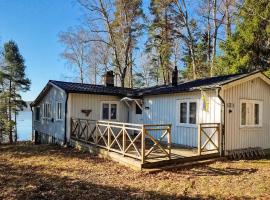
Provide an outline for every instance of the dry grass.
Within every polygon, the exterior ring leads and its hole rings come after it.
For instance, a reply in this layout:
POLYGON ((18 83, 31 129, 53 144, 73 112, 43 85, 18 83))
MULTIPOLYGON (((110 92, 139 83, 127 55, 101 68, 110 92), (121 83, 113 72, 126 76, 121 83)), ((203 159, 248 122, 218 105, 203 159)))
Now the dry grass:
POLYGON ((219 162, 205 166, 188 169, 162 172, 155 174, 140 173, 119 165, 113 162, 105 160, 92 156, 88 153, 79 152, 72 149, 46 145, 19 144, 15 146, 0 146, 0 199, 168 199, 187 198, 196 199, 200 198, 211 199, 270 199, 270 158, 255 161, 219 162))

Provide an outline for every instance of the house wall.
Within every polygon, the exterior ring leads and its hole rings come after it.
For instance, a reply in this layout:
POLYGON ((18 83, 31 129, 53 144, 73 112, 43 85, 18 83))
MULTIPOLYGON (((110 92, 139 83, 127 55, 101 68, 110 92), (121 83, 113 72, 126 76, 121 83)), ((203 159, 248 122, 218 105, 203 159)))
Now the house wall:
POLYGON ((105 101, 113 101, 117 102, 119 106, 118 110, 119 118, 117 121, 122 122, 128 122, 129 116, 128 108, 125 104, 124 102, 120 102, 121 98, 122 97, 106 95, 84 94, 77 94, 73 93, 75 94, 69 94, 68 100, 67 127, 67 138, 70 138, 70 119, 73 118, 78 118, 96 120, 100 120, 101 118, 101 103, 105 101), (88 117, 83 113, 80 111, 83 109, 90 109, 91 111, 90 115, 88 117))
MULTIPOLYGON (((195 100, 197 103, 197 123, 220 123, 221 115, 221 103, 219 98, 218 98, 215 90, 205 92, 209 100, 209 108, 208 112, 203 111, 201 96, 201 92, 194 92, 173 94, 159 95, 148 96, 144 97, 143 123, 148 124, 172 124, 172 142, 176 144, 180 144, 186 146, 197 147, 198 141, 198 129, 197 125, 191 125, 191 126, 179 124, 179 115, 180 111, 179 106, 179 101, 184 100, 195 100), (145 107, 149 107, 149 110, 145 109, 145 107)), ((155 137, 159 137, 156 134, 155 137)))
MULTIPOLYGON (((64 91, 55 87, 51 87, 48 92, 43 98, 41 102, 39 102, 37 106, 40 106, 40 121, 36 121, 35 118, 35 114, 33 114, 33 130, 38 132, 38 133, 43 135, 42 138, 46 138, 41 141, 42 142, 49 142, 53 141, 58 142, 63 142, 64 140, 65 124, 64 118, 65 120, 65 105, 66 95, 64 91), (44 103, 49 103, 51 104, 51 108, 52 116, 49 120, 43 117, 44 115, 42 107, 44 103), (62 113, 63 119, 59 120, 57 120, 57 105, 58 101, 62 103, 62 113)), ((33 110, 34 112, 34 108, 33 106, 33 110)))
POLYGON ((242 148, 255 147, 270 148, 270 86, 260 78, 258 78, 245 82, 224 90, 223 95, 226 105, 226 113, 225 120, 226 118, 225 133, 225 150, 241 149, 242 148), (263 108, 262 127, 256 128, 240 128, 240 99, 257 100, 263 100, 263 108), (229 114, 229 110, 233 111, 229 114), (230 104, 230 108, 228 106, 230 104))

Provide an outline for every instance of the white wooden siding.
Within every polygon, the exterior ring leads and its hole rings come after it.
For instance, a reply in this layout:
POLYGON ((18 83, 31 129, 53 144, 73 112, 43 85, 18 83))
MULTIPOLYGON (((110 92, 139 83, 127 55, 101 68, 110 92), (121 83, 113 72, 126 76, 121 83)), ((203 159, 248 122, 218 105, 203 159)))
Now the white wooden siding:
POLYGON ((101 103, 105 101, 115 101, 119 103, 119 107, 117 111, 119 114, 119 119, 116 121, 124 122, 128 122, 129 116, 128 108, 125 104, 124 102, 120 102, 121 98, 116 96, 103 95, 89 94, 77 94, 73 93, 75 94, 69 94, 68 103, 68 107, 67 128, 67 138, 71 137, 70 136, 70 118, 79 118, 96 120, 100 120, 101 118, 101 103), (86 115, 80 111, 83 109, 90 109, 92 110, 89 116, 84 116, 86 115))
MULTIPOLYGON (((148 124, 155 124, 159 123, 161 124, 168 123, 172 124, 172 143, 179 144, 187 146, 197 147, 198 136, 197 131, 197 125, 191 126, 179 125, 178 122, 179 109, 177 104, 179 100, 185 100, 190 99, 197 102, 197 123, 202 123, 206 122, 209 123, 213 122, 220 123, 221 113, 221 103, 219 99, 216 95, 216 91, 212 89, 212 91, 205 92, 209 98, 209 111, 207 112, 202 110, 201 92, 196 92, 173 94, 148 96, 144 98, 143 113, 143 123, 148 124), (145 109, 145 107, 149 107, 149 110, 145 109)), ((156 134, 155 137, 159 137, 156 134)))
POLYGON ((64 140, 65 125, 64 127, 65 121, 65 104, 66 96, 65 92, 53 86, 43 98, 41 102, 39 102, 37 106, 40 106, 40 121, 35 121, 34 117, 33 120, 33 129, 41 133, 44 133, 55 138, 60 141, 64 140), (47 103, 51 104, 51 111, 52 115, 50 119, 46 119, 42 116, 44 115, 43 110, 43 103, 47 103), (63 119, 61 120, 57 120, 57 103, 58 103, 61 102, 62 104, 62 113, 63 119))
POLYGON ((223 94, 226 105, 226 116, 225 139, 225 150, 239 149, 242 148, 255 147, 270 148, 270 89, 269 85, 265 83, 262 79, 256 78, 224 90, 223 94), (263 118, 262 127, 254 128, 247 127, 243 128, 240 128, 240 99, 257 100, 263 100, 263 118), (233 112, 228 113, 230 109, 233 112), (227 106, 230 105, 230 108, 227 106))

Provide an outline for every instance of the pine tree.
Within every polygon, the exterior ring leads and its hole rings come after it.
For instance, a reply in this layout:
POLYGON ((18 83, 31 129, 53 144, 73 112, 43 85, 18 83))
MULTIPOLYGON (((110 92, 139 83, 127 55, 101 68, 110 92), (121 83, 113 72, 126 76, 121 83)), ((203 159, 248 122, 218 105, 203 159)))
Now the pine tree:
MULTIPOLYGON (((2 108, 2 110, 7 110, 4 112, 7 116, 7 120, 4 120, 5 126, 7 127, 9 135, 9 140, 11 144, 13 141, 13 137, 14 129, 16 125, 16 120, 15 122, 13 116, 17 114, 18 111, 23 109, 23 107, 26 107, 26 103, 21 98, 20 92, 24 92, 30 90, 30 80, 25 77, 25 67, 24 60, 22 56, 19 51, 17 44, 13 41, 10 41, 4 44, 4 49, 3 53, 4 65, 1 69, 1 76, 3 88, 1 101, 5 102, 6 108, 2 108)), ((15 142, 17 139, 17 135, 15 132, 15 142)), ((2 120, 3 122, 3 117, 2 120)))
POLYGON ((114 62, 119 65, 123 67, 117 67, 116 70, 121 76, 121 85, 122 87, 126 86, 132 88, 133 86, 133 78, 132 74, 134 62, 133 53, 137 43, 137 39, 140 35, 143 27, 142 22, 143 16, 144 18, 142 7, 142 0, 132 0, 134 1, 126 0, 115 0, 115 7, 114 20, 112 23, 112 30, 114 33, 114 39, 118 53, 118 62, 114 62))
POLYGON ((173 32, 173 24, 171 15, 169 7, 171 6, 173 1, 167 0, 164 1, 160 0, 152 0, 150 4, 150 9, 152 16, 153 14, 153 19, 149 27, 149 38, 147 46, 147 53, 152 52, 152 57, 153 65, 158 66, 157 70, 159 75, 163 80, 164 85, 170 83, 172 67, 171 58, 173 50, 174 35, 173 32))
POLYGON ((239 10, 236 27, 236 31, 234 32, 230 38, 229 36, 226 42, 221 44, 221 47, 225 54, 219 59, 219 67, 221 72, 225 73, 248 72, 259 69, 265 70, 269 69, 270 65, 270 44, 269 40, 270 36, 270 4, 269 0, 246 0, 243 5, 239 10))

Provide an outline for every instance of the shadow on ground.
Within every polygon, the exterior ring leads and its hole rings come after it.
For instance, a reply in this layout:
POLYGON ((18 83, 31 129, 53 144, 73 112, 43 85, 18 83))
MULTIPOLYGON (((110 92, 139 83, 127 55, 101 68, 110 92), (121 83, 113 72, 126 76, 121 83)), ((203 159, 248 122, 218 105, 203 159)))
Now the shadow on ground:
MULTIPOLYGON (((217 199, 213 196, 199 196, 179 195, 177 196, 168 194, 149 191, 152 188, 141 188, 141 190, 129 187, 119 185, 115 185, 114 187, 106 185, 106 183, 94 183, 89 180, 80 180, 66 176, 62 176, 45 171, 38 167, 34 167, 30 165, 20 165, 20 163, 11 163, 1 160, 0 161, 0 199, 51 199, 130 199, 217 199)), ((63 156, 67 158, 73 158, 75 157, 83 160, 92 159, 101 164, 105 161, 103 160, 89 155, 89 153, 83 153, 67 148, 63 148, 55 146, 48 146, 19 145, 15 146, 2 146, 0 149, 0 154, 9 153, 16 157, 25 158, 33 156, 48 156, 52 155, 63 156)), ((223 170, 210 167, 204 167, 203 170, 194 170, 189 172, 196 176, 239 175, 246 173, 253 173, 257 170, 253 169, 249 170, 228 168, 223 170)), ((229 197, 233 199, 250 199, 247 197, 229 197)), ((172 172, 175 173, 187 173, 184 171, 172 172)))

